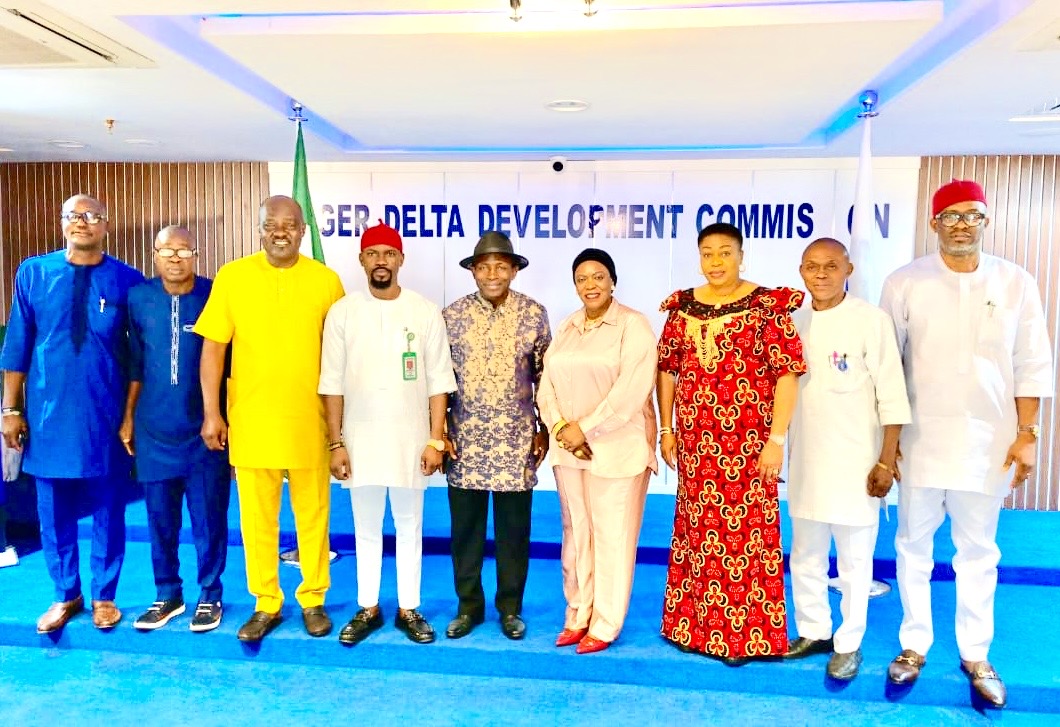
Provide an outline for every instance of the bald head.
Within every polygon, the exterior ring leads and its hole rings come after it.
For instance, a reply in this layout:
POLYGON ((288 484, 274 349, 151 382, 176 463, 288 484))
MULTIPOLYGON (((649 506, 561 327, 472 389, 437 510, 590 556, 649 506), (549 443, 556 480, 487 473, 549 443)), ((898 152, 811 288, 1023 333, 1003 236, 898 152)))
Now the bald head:
POLYGON ((196 241, 193 235, 187 228, 176 225, 171 225, 161 229, 157 235, 155 241, 155 248, 167 247, 171 247, 175 248, 182 247, 189 249, 195 249, 196 245, 196 241))
POLYGON ((825 310, 839 304, 844 299, 847 281, 854 269, 849 259, 849 254, 845 245, 833 238, 825 237, 814 240, 804 251, 799 271, 808 291, 811 295, 814 310, 825 310))
POLYGON ((259 209, 259 220, 263 223, 269 215, 287 217, 292 217, 304 224, 304 215, 300 205, 293 198, 283 195, 274 195, 264 200, 259 209))
POLYGON ((107 211, 105 205, 97 199, 87 194, 76 194, 67 199, 63 204, 62 209, 62 213, 77 211, 79 212, 88 211, 106 216, 107 211))
POLYGON ((154 247, 155 252, 154 261, 155 269, 168 293, 173 294, 182 294, 190 291, 194 287, 195 273, 196 241, 191 232, 182 226, 171 225, 160 230, 156 237, 154 247))
POLYGON ((275 267, 282 268, 290 267, 298 263, 300 244, 306 228, 302 209, 295 200, 286 196, 278 195, 270 197, 263 202, 259 211, 260 233, 260 241, 268 262, 275 267))
POLYGON ((66 200, 62 206, 61 219, 62 230, 67 246, 69 258, 79 264, 93 264, 99 260, 102 254, 103 243, 108 231, 106 208, 98 199, 86 194, 77 194, 66 200))
POLYGON ((847 248, 842 242, 830 237, 822 237, 811 242, 803 252, 802 260, 805 261, 808 256, 813 256, 817 253, 833 256, 837 255, 847 262, 849 262, 849 252, 847 248))

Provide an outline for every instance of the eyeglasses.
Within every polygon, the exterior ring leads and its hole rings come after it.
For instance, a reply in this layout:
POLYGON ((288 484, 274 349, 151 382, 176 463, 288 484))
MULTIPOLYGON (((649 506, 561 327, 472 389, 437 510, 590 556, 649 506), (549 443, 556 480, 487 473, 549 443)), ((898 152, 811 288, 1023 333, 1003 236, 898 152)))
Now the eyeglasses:
POLYGON ((964 213, 956 212, 943 212, 936 215, 935 219, 941 223, 944 227, 954 227, 961 219, 968 227, 977 227, 987 218, 986 214, 976 211, 969 211, 964 213))
POLYGON ((161 258, 171 258, 175 256, 181 259, 189 259, 194 257, 198 254, 196 250, 184 249, 156 248, 155 251, 161 258))
POLYGON ((101 214, 89 211, 78 213, 80 212, 65 212, 61 214, 61 219, 66 222, 71 224, 76 223, 79 219, 90 225, 95 225, 107 220, 106 214, 101 214))

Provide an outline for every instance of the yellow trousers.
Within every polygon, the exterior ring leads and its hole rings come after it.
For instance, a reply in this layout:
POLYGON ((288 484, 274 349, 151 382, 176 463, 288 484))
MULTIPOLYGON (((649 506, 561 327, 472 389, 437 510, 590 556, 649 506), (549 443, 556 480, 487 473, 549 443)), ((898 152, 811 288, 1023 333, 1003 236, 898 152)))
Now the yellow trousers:
MULTIPOLYGON (((244 544, 248 589, 256 598, 255 610, 273 614, 280 611, 285 597, 279 585, 279 518, 284 470, 270 469, 235 468, 240 509, 240 525, 244 544)), ((295 594, 300 607, 307 608, 323 605, 326 592, 330 585, 329 557, 330 475, 328 467, 317 469, 287 469, 291 504, 295 519, 302 581, 295 594)))

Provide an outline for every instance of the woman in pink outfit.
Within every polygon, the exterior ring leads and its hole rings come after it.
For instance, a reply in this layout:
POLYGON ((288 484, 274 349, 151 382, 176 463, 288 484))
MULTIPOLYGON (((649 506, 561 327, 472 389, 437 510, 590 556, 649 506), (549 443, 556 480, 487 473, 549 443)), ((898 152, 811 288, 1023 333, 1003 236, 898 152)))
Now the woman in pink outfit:
POLYGON ((575 288, 584 306, 560 323, 544 360, 544 370, 537 399, 541 415, 552 436, 551 458, 560 499, 563 528, 561 555, 564 593, 567 603, 564 626, 557 639, 556 646, 576 645, 579 654, 604 650, 618 637, 628 610, 639 535, 649 477, 657 468, 655 449, 656 420, 652 397, 656 372, 656 341, 647 317, 612 298, 617 278, 613 259, 605 251, 589 248, 577 255, 572 266, 575 288))

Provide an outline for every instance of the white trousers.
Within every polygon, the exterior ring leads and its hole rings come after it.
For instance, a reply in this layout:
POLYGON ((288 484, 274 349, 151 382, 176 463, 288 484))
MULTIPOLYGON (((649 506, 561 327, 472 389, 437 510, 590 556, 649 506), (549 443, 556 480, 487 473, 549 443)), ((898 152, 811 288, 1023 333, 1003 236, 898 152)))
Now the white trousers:
POLYGON ((391 488, 380 486, 362 486, 349 489, 354 522, 357 571, 358 605, 363 608, 378 606, 382 564, 383 536, 382 529, 388 493, 396 532, 396 565, 399 607, 403 609, 419 608, 420 602, 422 551, 422 534, 424 491, 410 488, 391 488))
POLYGON ((791 553, 789 559, 796 626, 800 637, 818 640, 834 639, 834 652, 849 653, 859 649, 866 630, 868 604, 873 571, 873 557, 879 524, 864 526, 840 525, 793 517, 791 553), (843 622, 833 635, 831 610, 828 595, 829 546, 834 538, 836 548, 838 577, 841 593, 840 611, 843 622))
POLYGON ((897 578, 904 614, 899 633, 901 647, 926 655, 933 642, 930 578, 933 565, 934 534, 948 513, 955 553, 952 563, 955 574, 956 590, 955 634, 960 656, 965 662, 986 660, 994 632, 993 608, 1000 551, 996 543, 997 526, 1003 498, 978 493, 938 489, 900 487, 896 547, 897 578))

